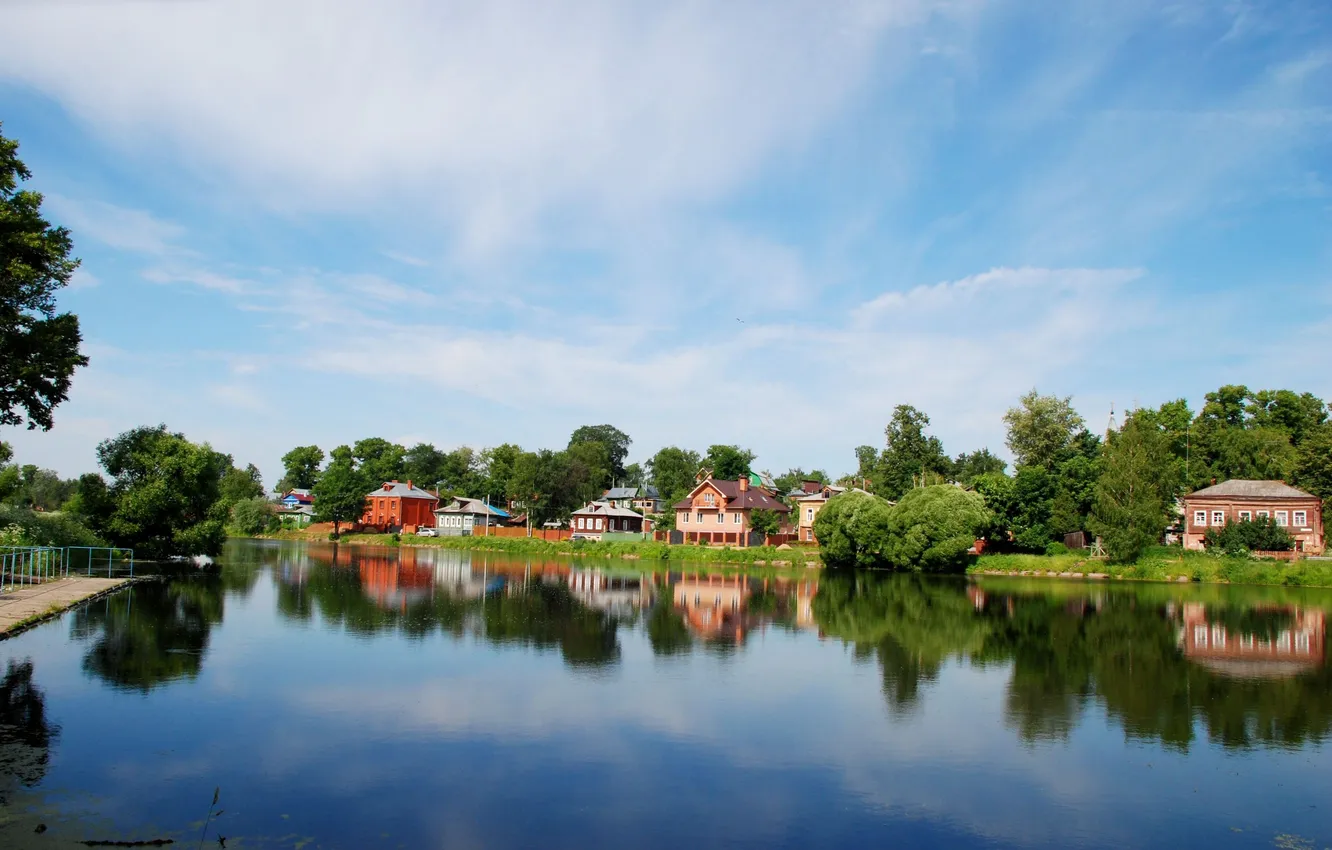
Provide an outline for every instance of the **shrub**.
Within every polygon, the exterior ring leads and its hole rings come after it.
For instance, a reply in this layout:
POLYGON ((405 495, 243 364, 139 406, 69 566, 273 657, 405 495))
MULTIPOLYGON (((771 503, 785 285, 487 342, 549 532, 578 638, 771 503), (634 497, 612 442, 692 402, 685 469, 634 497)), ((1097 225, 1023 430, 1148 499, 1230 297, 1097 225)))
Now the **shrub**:
POLYGON ((261 497, 239 501, 231 508, 231 519, 233 528, 243 534, 250 535, 262 534, 276 523, 276 518, 273 513, 271 504, 261 497))
POLYGON ((1286 530, 1278 525, 1269 517, 1259 517, 1252 520, 1242 520, 1238 522, 1228 522, 1220 529, 1212 528, 1207 531, 1204 540, 1206 547, 1232 555, 1246 554, 1252 551, 1288 551, 1294 548, 1294 540, 1286 530))
POLYGON ((27 509, 8 505, 0 505, 0 526, 6 538, 20 539, 24 542, 0 544, 7 545, 63 547, 68 546, 102 546, 106 543, 87 528, 75 517, 66 513, 37 513, 27 509))
POLYGON ((1062 542, 1055 541, 1048 544, 1045 548, 1045 554, 1048 556, 1058 556, 1070 554, 1069 548, 1062 542))
POLYGON ((883 564, 888 532, 888 519, 891 507, 887 501, 864 492, 852 491, 835 496, 819 511, 814 520, 814 532, 818 539, 823 560, 829 568, 867 567, 883 564))
POLYGON ((888 536, 884 554, 887 561, 895 567, 917 571, 939 572, 964 568, 969 561, 969 551, 991 523, 992 518, 981 495, 950 485, 936 485, 909 491, 889 513, 888 536))

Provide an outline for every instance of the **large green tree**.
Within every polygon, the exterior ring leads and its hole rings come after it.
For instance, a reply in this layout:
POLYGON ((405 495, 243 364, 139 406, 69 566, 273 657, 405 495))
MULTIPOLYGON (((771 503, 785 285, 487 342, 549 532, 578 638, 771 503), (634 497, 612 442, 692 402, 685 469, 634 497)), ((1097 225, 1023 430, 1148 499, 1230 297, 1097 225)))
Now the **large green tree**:
POLYGON ((608 475, 612 482, 623 482, 626 475, 625 461, 632 441, 629 435, 609 424, 600 425, 584 425, 572 432, 567 449, 571 450, 581 443, 599 443, 605 447, 608 466, 608 475))
POLYGON ((222 479, 230 467, 230 458, 205 444, 198 445, 162 426, 134 428, 102 443, 96 448, 99 461, 112 482, 100 494, 97 482, 80 480, 80 493, 89 492, 84 509, 98 512, 89 517, 94 530, 117 546, 134 549, 137 558, 159 559, 177 555, 217 555, 221 550, 228 507, 221 499, 222 479))
POLYGON ((356 461, 356 467, 368 489, 376 487, 385 482, 406 479, 405 460, 406 451, 403 447, 382 438, 373 437, 357 441, 352 447, 352 455, 356 461))
MULTIPOLYGON (((694 488, 696 476, 702 464, 702 459, 697 452, 670 446, 661 449, 648 460, 647 465, 650 481, 657 489, 668 507, 681 499, 694 488)), ((674 512, 667 510, 668 515, 674 512)))
POLYGON ((245 469, 236 468, 228 457, 228 469, 224 474, 220 486, 220 497, 228 508, 243 500, 262 498, 264 494, 261 471, 253 464, 249 464, 245 469))
POLYGON ((825 564, 831 569, 881 566, 885 563, 891 507, 886 500, 862 491, 851 491, 832 497, 816 516, 813 529, 820 545, 820 554, 825 564))
POLYGON ((317 481, 320 473, 320 468, 325 458, 325 452, 317 445, 297 446, 282 457, 284 474, 278 485, 278 491, 286 493, 293 489, 312 489, 317 481))
POLYGON ((1014 454, 1018 466, 1038 466, 1050 471, 1067 457, 1080 433, 1085 430, 1083 419, 1072 407, 1070 397, 1061 398, 1048 395, 1041 395, 1034 389, 1019 399, 1019 405, 1007 411, 1003 418, 1008 430, 1006 445, 1014 454))
POLYGON ((1174 467, 1169 463, 1169 438, 1162 428, 1130 414, 1120 432, 1112 434, 1105 451, 1103 471, 1096 485, 1093 511, 1091 519, 1092 529, 1102 538, 1108 555, 1116 562, 1132 562, 1147 548, 1160 540, 1169 521, 1169 510, 1177 484, 1174 467))
POLYGON ((1323 499, 1323 514, 1325 527, 1332 522, 1332 423, 1326 423, 1307 432, 1299 448, 1299 458, 1296 468, 1295 483, 1307 491, 1323 499))
POLYGON ((951 473, 953 480, 968 486, 973 486, 979 477, 989 474, 1004 474, 1007 465, 1005 461, 994 455, 986 447, 972 452, 959 454, 953 462, 951 473))
POLYGON ((720 480, 737 480, 743 476, 748 476, 751 471, 751 465, 756 456, 753 452, 734 445, 715 444, 709 447, 707 454, 703 460, 703 465, 712 470, 713 477, 720 480))
POLYGON ((969 557, 968 552, 991 524, 991 516, 981 495, 952 485, 945 484, 919 488, 907 492, 889 514, 887 546, 884 551, 885 559, 895 568, 921 572, 959 571, 965 567, 969 557))
POLYGON ((952 472, 952 466, 939 438, 926 434, 925 429, 931 423, 928 415, 910 405, 896 405, 890 421, 885 429, 886 447, 878 459, 871 489, 877 494, 891 500, 897 500, 914 487, 940 482, 952 472))
POLYGON ((356 466, 353 450, 346 446, 339 446, 332 451, 329 465, 320 476, 313 489, 314 501, 314 519, 319 522, 331 522, 334 526, 334 537, 339 536, 342 524, 355 522, 364 514, 367 494, 373 485, 367 485, 366 478, 356 466))
POLYGON ((32 175, 17 155, 18 143, 0 134, 0 425, 18 425, 26 421, 29 428, 51 429, 54 408, 67 399, 74 369, 88 364, 88 358, 80 353, 81 333, 77 316, 56 311, 55 293, 68 284, 80 261, 71 257, 72 243, 68 229, 52 226, 41 214, 42 195, 18 187, 32 175))

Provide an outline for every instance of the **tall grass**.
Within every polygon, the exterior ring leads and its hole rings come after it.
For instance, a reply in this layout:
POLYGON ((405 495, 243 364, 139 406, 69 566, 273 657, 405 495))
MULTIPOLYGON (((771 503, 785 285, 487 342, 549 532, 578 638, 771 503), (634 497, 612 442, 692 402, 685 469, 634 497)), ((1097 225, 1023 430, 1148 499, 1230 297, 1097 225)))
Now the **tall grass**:
POLYGON ((1089 557, 1084 551, 1050 556, 1009 554, 983 555, 968 569, 970 573, 999 572, 1013 574, 1071 573, 1080 576, 1096 573, 1115 578, 1155 581, 1177 581, 1182 578, 1192 581, 1241 584, 1332 587, 1332 561, 1303 559, 1292 563, 1272 560, 1185 550, 1178 547, 1154 547, 1132 564, 1120 565, 1089 557))

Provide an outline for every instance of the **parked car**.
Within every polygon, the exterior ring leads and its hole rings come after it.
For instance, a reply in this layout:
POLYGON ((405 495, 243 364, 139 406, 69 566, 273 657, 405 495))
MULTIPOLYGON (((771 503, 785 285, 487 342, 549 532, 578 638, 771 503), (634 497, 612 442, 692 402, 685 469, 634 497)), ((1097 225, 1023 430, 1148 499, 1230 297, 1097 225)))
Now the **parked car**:
POLYGON ((416 534, 423 537, 437 537, 438 533, 436 528, 423 526, 418 528, 416 534))

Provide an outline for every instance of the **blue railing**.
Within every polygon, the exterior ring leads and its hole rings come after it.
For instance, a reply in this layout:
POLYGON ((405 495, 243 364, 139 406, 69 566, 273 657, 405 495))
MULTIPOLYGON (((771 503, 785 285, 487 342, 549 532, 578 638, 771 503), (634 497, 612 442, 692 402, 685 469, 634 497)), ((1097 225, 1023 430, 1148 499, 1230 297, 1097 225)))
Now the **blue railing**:
POLYGON ((134 550, 102 547, 0 546, 0 590, 9 590, 66 577, 81 572, 85 562, 87 576, 101 575, 104 564, 107 577, 113 577, 118 565, 122 572, 127 568, 129 578, 134 576, 134 550))

